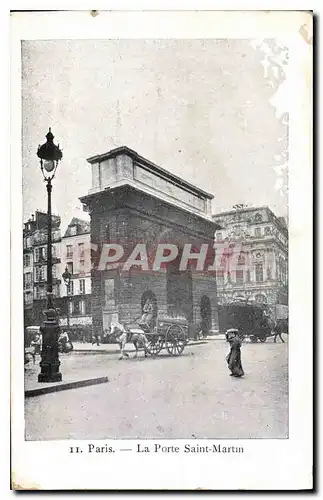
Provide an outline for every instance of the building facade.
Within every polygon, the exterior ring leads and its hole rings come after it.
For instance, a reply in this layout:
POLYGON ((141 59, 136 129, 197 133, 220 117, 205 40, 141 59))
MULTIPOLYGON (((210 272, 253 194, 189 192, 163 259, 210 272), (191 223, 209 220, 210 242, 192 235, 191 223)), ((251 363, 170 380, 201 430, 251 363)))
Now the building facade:
POLYGON ((272 308, 279 304, 288 306, 288 229, 284 218, 278 217, 267 207, 249 207, 238 205, 233 210, 216 214, 212 218, 222 227, 215 232, 215 240, 217 256, 217 282, 219 303, 224 304, 234 300, 245 299, 268 305, 272 308))
MULTIPOLYGON (((24 300, 25 326, 39 323, 43 318, 42 312, 46 303, 47 281, 47 214, 37 210, 34 215, 24 224, 23 233, 23 263, 24 285, 24 300)), ((60 227, 61 221, 60 217, 56 215, 52 215, 52 257, 53 279, 53 290, 54 298, 60 296, 60 250, 61 238, 60 227)))
POLYGON ((33 324, 33 311, 34 289, 34 276, 33 253, 33 235, 35 228, 35 219, 34 215, 24 224, 23 233, 23 291, 24 313, 24 322, 27 326, 33 324))
POLYGON ((61 280, 60 296, 65 299, 65 304, 64 309, 61 313, 60 323, 62 327, 69 326, 69 329, 73 331, 78 338, 83 337, 89 337, 92 323, 91 308, 91 257, 90 234, 90 226, 88 222, 78 218, 73 218, 67 228, 66 232, 62 238, 61 251, 61 274, 62 276, 66 268, 71 276, 69 287, 61 280))
MULTIPOLYGON (((47 214, 41 214, 45 215, 43 224, 39 224, 37 225, 33 234, 33 253, 34 275, 34 301, 37 301, 46 299, 47 287, 47 214)), ((53 286, 53 298, 60 296, 61 271, 60 260, 61 232, 60 228, 61 220, 59 216, 52 216, 52 264, 53 286)), ((39 214, 36 211, 36 221, 39 214)))
MULTIPOLYGON (((69 326, 75 338, 90 337, 92 320, 91 313, 91 264, 90 231, 89 223, 81 219, 73 218, 68 227, 62 239, 61 236, 61 220, 59 216, 52 215, 52 256, 53 290, 54 303, 59 312, 59 320, 61 327, 69 326), (67 290, 62 276, 66 267, 71 274, 71 284, 69 290, 67 290)), ((24 304, 24 326, 38 325, 42 324, 44 317, 43 312, 47 306, 47 214, 37 210, 34 215, 24 224, 23 233, 23 282, 24 304)))
POLYGON ((92 189, 81 200, 91 217, 91 245, 94 250, 92 277, 92 306, 93 328, 101 334, 110 326, 112 321, 117 320, 125 324, 133 323, 142 313, 147 302, 152 303, 155 315, 185 318, 190 324, 199 323, 203 320, 212 328, 216 329, 218 323, 216 281, 213 273, 197 273, 190 266, 181 271, 178 266, 178 260, 156 271, 150 264, 156 254, 156 249, 160 243, 174 245, 178 251, 178 259, 182 255, 185 245, 190 244, 195 248, 200 248, 203 243, 213 247, 214 232, 217 227, 211 216, 211 201, 213 196, 195 187, 142 157, 127 147, 121 147, 104 154, 95 156, 87 160, 92 166, 92 189), (115 267, 101 263, 105 246, 112 243, 122 246, 123 257, 115 267), (127 270, 124 262, 138 244, 147 250, 147 266, 135 265, 127 270))

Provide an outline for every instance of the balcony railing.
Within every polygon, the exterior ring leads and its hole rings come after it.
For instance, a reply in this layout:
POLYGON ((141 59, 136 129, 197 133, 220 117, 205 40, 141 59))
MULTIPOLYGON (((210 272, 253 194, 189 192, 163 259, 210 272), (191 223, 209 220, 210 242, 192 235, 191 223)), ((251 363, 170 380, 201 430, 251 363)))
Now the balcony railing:
POLYGON ((33 280, 37 283, 39 282, 44 283, 46 282, 46 278, 42 276, 35 276, 35 280, 33 280))
MULTIPOLYGON (((48 239, 47 237, 47 233, 48 232, 37 235, 34 235, 34 245, 43 244, 47 243, 48 239)), ((53 232, 52 235, 52 242, 60 242, 61 240, 61 235, 53 232)))
MULTIPOLYGON (((34 264, 37 265, 43 265, 47 264, 47 257, 39 256, 38 260, 34 259, 34 264)), ((55 256, 53 257, 52 258, 52 264, 59 263, 60 261, 60 257, 56 256, 55 256)), ((26 265, 25 267, 27 267, 26 265)))

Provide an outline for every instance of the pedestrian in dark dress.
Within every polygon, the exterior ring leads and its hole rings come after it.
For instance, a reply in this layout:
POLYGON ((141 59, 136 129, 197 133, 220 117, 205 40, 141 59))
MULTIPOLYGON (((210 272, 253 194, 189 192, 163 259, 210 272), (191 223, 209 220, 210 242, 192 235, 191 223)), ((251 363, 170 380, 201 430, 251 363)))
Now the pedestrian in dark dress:
POLYGON ((238 330, 229 330, 227 333, 227 338, 230 344, 230 351, 227 356, 226 359, 228 367, 231 372, 230 376, 238 377, 242 377, 244 374, 241 361, 241 341, 239 337, 239 333, 238 330))
POLYGON ((284 339, 282 337, 282 332, 280 330, 279 326, 276 325, 274 331, 274 343, 276 343, 277 336, 278 337, 279 337, 282 343, 285 343, 284 339))

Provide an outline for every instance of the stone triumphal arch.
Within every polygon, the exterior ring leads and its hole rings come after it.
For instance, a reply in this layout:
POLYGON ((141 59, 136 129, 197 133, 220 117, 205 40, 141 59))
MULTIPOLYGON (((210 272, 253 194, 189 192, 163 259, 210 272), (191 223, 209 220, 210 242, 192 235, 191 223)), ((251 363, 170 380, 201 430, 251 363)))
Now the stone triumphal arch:
POLYGON ((92 187, 86 196, 82 197, 81 201, 91 217, 91 241, 93 254, 92 285, 92 312, 94 329, 100 333, 107 329, 114 320, 127 324, 132 323, 141 315, 149 297, 153 305, 154 314, 186 317, 189 323, 200 324, 202 320, 211 330, 218 327, 216 273, 208 270, 213 259, 214 232, 219 227, 211 218, 211 201, 213 196, 165 170, 126 147, 120 147, 107 153, 94 156, 88 159, 92 169, 92 187), (191 256, 200 252, 202 244, 208 255, 203 265, 191 256), (156 266, 156 256, 162 253, 164 259, 174 252, 174 259, 156 266), (138 254, 129 269, 129 255, 134 260, 133 252, 138 254), (106 248, 107 262, 101 257, 106 248))

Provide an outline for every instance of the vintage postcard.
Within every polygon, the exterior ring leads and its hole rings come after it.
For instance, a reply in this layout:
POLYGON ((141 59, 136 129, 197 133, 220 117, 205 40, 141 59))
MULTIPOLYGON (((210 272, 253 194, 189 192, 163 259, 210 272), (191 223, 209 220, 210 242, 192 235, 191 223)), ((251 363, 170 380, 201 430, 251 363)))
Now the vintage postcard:
POLYGON ((312 465, 312 273, 312 13, 305 11, 113 11, 19 12, 11 13, 12 233, 12 306, 11 329, 12 488, 16 490, 306 490, 313 488, 312 465))

